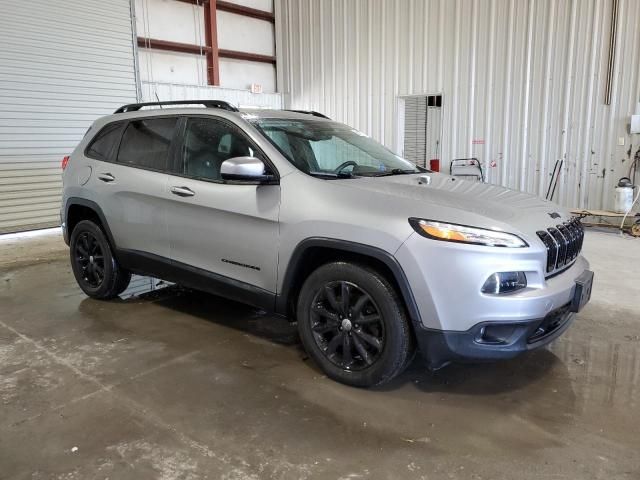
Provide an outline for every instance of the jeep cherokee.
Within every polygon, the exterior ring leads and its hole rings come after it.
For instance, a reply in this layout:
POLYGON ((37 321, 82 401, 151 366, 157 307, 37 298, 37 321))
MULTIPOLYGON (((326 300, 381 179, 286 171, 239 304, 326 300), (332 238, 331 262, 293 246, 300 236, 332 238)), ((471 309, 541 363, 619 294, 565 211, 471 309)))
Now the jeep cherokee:
POLYGON ((307 352, 329 377, 352 386, 373 386, 389 381, 403 371, 417 347, 432 370, 453 362, 505 359, 545 345, 562 334, 590 297, 593 275, 581 253, 584 233, 580 222, 552 203, 507 188, 464 180, 419 168, 358 131, 311 111, 239 110, 223 101, 208 100, 126 105, 95 122, 64 165, 61 217, 73 272, 81 289, 92 298, 111 299, 125 290, 133 273, 149 275, 237 300, 297 320, 300 337, 307 352))

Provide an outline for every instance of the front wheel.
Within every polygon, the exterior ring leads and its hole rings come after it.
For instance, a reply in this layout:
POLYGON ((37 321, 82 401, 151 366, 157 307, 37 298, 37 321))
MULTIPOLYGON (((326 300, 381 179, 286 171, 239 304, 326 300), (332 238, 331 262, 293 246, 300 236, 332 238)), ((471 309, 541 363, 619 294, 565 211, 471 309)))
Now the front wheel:
POLYGON ((298 328, 302 342, 307 352, 329 377, 339 382, 358 387, 368 387, 386 383, 402 372, 412 357, 413 339, 403 305, 394 288, 379 272, 361 265, 345 262, 336 262, 321 266, 308 277, 303 286, 298 300, 297 313, 298 328))
POLYGON ((116 261, 108 241, 101 228, 93 222, 88 220, 83 220, 76 225, 71 235, 70 242, 70 257, 73 273, 80 288, 90 297, 100 299, 110 299, 116 297, 126 289, 131 279, 131 274, 120 267, 116 261))

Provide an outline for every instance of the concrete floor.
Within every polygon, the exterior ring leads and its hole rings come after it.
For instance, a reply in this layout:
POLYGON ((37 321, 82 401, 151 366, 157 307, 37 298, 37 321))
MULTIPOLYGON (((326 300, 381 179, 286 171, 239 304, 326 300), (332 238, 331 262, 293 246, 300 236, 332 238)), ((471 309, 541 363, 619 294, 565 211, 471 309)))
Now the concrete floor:
POLYGON ((171 287, 109 303, 87 299, 77 287, 68 264, 66 248, 59 236, 0 242, 0 479, 124 479, 296 479, 317 478, 338 479, 411 478, 430 479, 640 479, 640 239, 622 238, 612 233, 588 232, 585 249, 597 277, 593 299, 567 333, 550 347, 502 364, 452 367, 430 375, 417 360, 396 382, 378 390, 357 390, 329 381, 302 353, 293 326, 247 307, 215 297, 171 287))

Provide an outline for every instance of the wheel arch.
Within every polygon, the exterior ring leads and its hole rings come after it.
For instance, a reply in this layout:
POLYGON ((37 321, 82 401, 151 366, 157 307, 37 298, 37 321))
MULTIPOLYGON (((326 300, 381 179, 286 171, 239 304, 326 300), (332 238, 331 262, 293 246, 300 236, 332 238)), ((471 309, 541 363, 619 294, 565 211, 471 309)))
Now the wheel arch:
POLYGON ((102 210, 97 203, 87 199, 76 197, 72 197, 67 200, 65 207, 65 241, 68 245, 73 230, 78 223, 83 220, 89 220, 93 221, 99 225, 105 233, 115 256, 116 246, 110 228, 102 210))
POLYGON ((420 325, 420 314, 411 288, 405 273, 395 257, 390 253, 377 247, 344 240, 320 237, 312 237, 299 242, 291 256, 285 272, 281 290, 276 299, 276 312, 289 316, 295 311, 295 303, 305 278, 314 270, 321 265, 331 261, 358 261, 374 268, 384 275, 394 286, 400 294, 412 323, 420 325))

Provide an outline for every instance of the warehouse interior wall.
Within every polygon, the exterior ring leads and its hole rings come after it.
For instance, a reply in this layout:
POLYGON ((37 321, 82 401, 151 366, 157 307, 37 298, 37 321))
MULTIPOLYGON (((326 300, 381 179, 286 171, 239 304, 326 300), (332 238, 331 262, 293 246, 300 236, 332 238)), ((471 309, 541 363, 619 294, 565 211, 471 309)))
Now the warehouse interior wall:
MULTIPOLYGON (((205 55, 205 0, 195 0, 191 2, 172 0, 135 0, 137 37, 151 39, 150 47, 142 46, 138 48, 138 53, 141 81, 149 83, 208 85, 205 55), (191 52, 170 51, 154 48, 154 40, 195 47, 191 52)), ((216 13, 217 27, 217 48, 223 51, 241 52, 271 57, 275 55, 274 27, 273 23, 218 9, 216 13)), ((219 86, 234 89, 250 89, 253 83, 259 85, 264 93, 276 93, 276 69, 275 64, 244 59, 220 57, 219 62, 219 86)), ((267 12, 273 12, 272 0, 245 0, 232 3, 267 12)))
POLYGON ((400 103, 403 96, 437 94, 443 95, 442 118, 441 169, 446 171, 451 158, 478 157, 485 166, 487 181, 544 196, 557 160, 564 160, 554 200, 567 207, 611 208, 617 179, 628 174, 629 165, 640 144, 640 135, 630 135, 629 120, 640 97, 640 1, 618 0, 610 105, 605 103, 605 96, 612 28, 612 0, 353 0, 275 0, 278 82, 287 108, 317 110, 357 128, 401 153, 403 148, 400 103))

